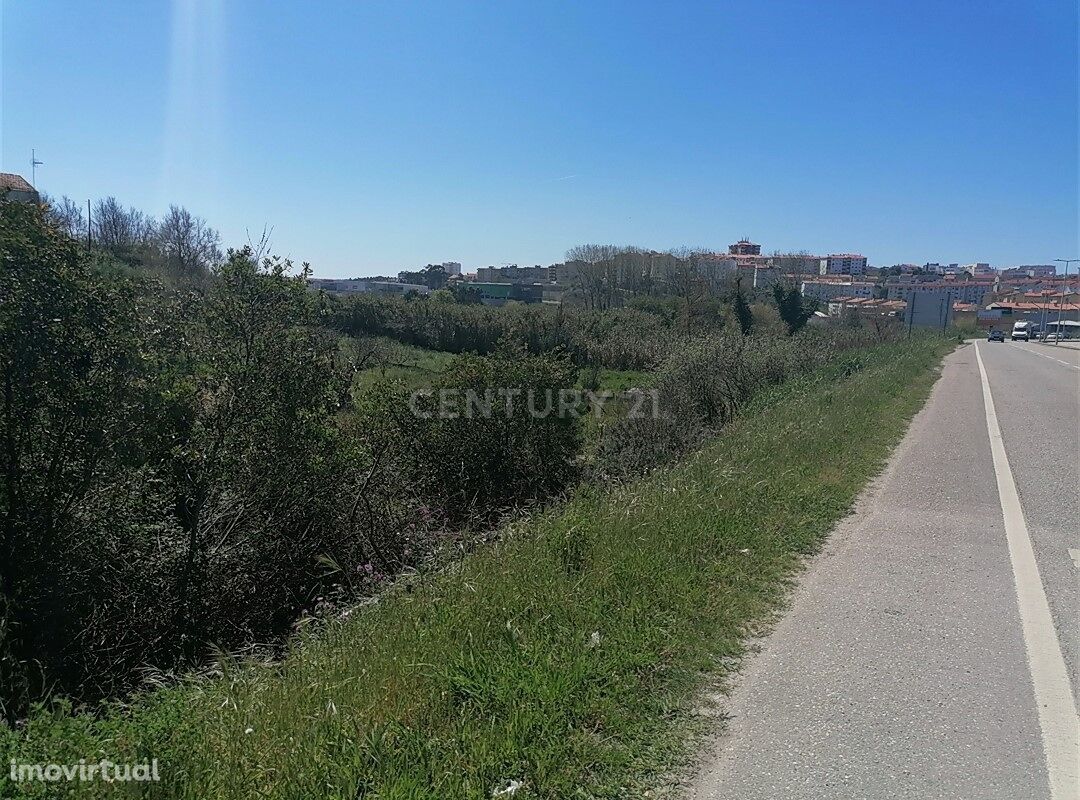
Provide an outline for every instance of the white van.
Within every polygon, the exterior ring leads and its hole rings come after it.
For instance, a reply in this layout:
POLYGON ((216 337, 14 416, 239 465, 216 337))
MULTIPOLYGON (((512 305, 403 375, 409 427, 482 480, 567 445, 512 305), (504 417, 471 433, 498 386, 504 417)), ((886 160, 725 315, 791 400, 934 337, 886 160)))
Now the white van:
POLYGON ((1011 333, 1011 338, 1013 341, 1020 340, 1028 341, 1031 337, 1032 323, 1025 321, 1019 321, 1014 323, 1011 333))

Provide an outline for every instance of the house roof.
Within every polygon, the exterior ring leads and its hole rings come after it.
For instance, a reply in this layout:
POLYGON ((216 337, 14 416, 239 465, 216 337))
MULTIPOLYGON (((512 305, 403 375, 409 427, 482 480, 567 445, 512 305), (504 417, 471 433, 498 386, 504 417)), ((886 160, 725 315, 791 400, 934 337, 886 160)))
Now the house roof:
POLYGON ((1022 302, 996 302, 989 305, 988 308, 993 309, 1006 309, 1010 308, 1014 310, 1025 311, 1039 311, 1043 310, 1054 311, 1060 307, 1063 311, 1076 311, 1080 310, 1080 304, 1073 302, 1067 302, 1060 305, 1051 301, 1046 303, 1022 302))
POLYGON ((0 172, 0 190, 9 191, 35 192, 36 190, 21 176, 17 174, 0 172))

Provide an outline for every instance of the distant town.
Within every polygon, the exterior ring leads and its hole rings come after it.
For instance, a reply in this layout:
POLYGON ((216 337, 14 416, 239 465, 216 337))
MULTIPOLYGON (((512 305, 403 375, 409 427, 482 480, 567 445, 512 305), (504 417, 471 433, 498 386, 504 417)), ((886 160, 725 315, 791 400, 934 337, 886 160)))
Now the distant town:
MULTIPOLYGON (((460 262, 448 261, 399 272, 395 275, 342 279, 308 279, 312 288, 336 295, 371 294, 419 297, 439 292, 448 299, 497 306, 510 302, 584 305, 593 308, 618 307, 635 294, 686 294, 702 287, 736 289, 750 294, 769 292, 779 282, 797 286, 803 298, 814 301, 816 319, 852 315, 895 318, 913 325, 932 327, 959 324, 988 329, 1026 320, 1042 331, 1062 325, 1076 331, 1080 326, 1080 281, 1051 263, 993 267, 989 262, 870 265, 866 256, 854 252, 814 255, 806 252, 762 254, 762 245, 744 237, 722 252, 686 249, 662 252, 643 248, 585 244, 569 251, 565 262, 543 266, 484 266, 466 274, 460 262)), ((0 198, 37 203, 44 199, 22 175, 0 172, 0 198)))
POLYGON ((445 289, 459 296, 467 292, 482 304, 582 302, 602 282, 617 306, 619 296, 647 289, 675 289, 688 274, 706 282, 734 281, 748 291, 767 291, 780 280, 796 284, 804 297, 819 302, 819 316, 841 316, 852 313, 871 316, 918 317, 918 307, 948 303, 949 322, 986 328, 1023 319, 1045 324, 1060 319, 1076 322, 1080 316, 1076 277, 1059 273, 1055 264, 1029 264, 995 268, 986 262, 897 264, 885 267, 871 266, 866 256, 855 253, 762 253, 762 245, 744 238, 728 246, 727 252, 691 251, 676 254, 635 248, 595 248, 596 252, 548 266, 485 266, 465 274, 460 262, 448 261, 389 276, 347 279, 311 279, 311 286, 335 294, 371 293, 424 296, 445 289))

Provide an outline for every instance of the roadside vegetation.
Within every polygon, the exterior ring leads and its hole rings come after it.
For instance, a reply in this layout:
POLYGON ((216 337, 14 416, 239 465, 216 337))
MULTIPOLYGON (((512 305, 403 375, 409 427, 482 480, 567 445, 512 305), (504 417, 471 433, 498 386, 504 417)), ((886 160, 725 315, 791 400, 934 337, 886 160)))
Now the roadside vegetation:
POLYGON ((510 528, 451 570, 404 580, 379 600, 296 636, 280 664, 222 657, 211 678, 193 678, 97 716, 66 714, 64 707, 36 714, 12 743, 16 758, 32 762, 104 755, 117 760, 159 757, 164 781, 153 789, 154 796, 202 798, 330 796, 405 798, 490 797, 496 791, 520 783, 515 797, 636 796, 686 757, 697 692, 732 669, 748 630, 768 619, 803 556, 813 552, 884 460, 936 379, 935 366, 951 343, 923 338, 875 347, 759 395, 744 414, 687 462, 612 489, 587 489, 567 503, 510 528))
MULTIPOLYGON (((950 344, 887 325, 806 325, 812 312, 787 285, 755 297, 682 274, 677 293, 635 295, 620 309, 598 281, 581 307, 481 306, 453 298, 332 298, 309 290, 306 271, 249 246, 222 254, 212 247, 180 264, 155 233, 87 248, 56 209, 0 202, 0 355, 4 385, 0 438, 0 748, 28 762, 159 758, 164 780, 152 793, 188 797, 363 795, 418 797, 490 796, 499 781, 521 781, 520 796, 565 796, 574 785, 601 797, 672 762, 679 740, 670 724, 696 686, 738 651, 744 629, 773 610, 788 576, 878 466, 932 381, 932 366, 950 344), (531 398, 568 398, 563 413, 538 413, 532 399, 493 413, 444 413, 443 396, 480 396, 509 387, 531 398), (607 397, 597 414, 585 393, 607 397)), ((119 209, 131 226, 143 218, 119 209)))

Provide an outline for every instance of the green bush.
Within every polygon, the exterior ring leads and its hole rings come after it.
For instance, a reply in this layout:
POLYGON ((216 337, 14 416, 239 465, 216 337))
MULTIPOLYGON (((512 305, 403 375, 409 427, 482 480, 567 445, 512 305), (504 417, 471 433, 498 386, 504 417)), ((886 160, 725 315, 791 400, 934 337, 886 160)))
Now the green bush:
POLYGON ((370 452, 384 455, 389 470, 400 484, 409 486, 459 524, 478 514, 483 517, 516 505, 545 499, 576 482, 575 462, 581 445, 581 422, 576 413, 559 413, 560 394, 575 387, 577 372, 565 356, 528 356, 511 350, 486 357, 462 355, 449 365, 427 389, 409 391, 399 384, 381 384, 361 396, 356 413, 356 427, 365 432, 370 452))
POLYGON ((225 648, 278 637, 344 578, 326 575, 325 558, 350 566, 371 561, 359 516, 348 512, 368 466, 365 453, 345 437, 336 422, 351 375, 339 362, 335 337, 322 328, 321 303, 283 261, 255 264, 249 251, 236 252, 211 279, 204 293, 175 293, 98 270, 77 245, 45 221, 36 206, 0 204, 0 297, 0 362, 4 387, 0 484, 0 702, 9 720, 50 690, 88 700, 117 694, 134 685, 146 664, 168 669, 194 664, 211 642, 225 648))
POLYGON ((596 467, 602 475, 638 474, 693 450, 711 433, 728 423, 748 401, 765 387, 782 383, 842 358, 836 377, 842 380, 862 367, 858 354, 840 355, 850 350, 896 339, 897 329, 853 329, 833 327, 806 330, 792 337, 743 336, 734 331, 687 341, 663 363, 654 381, 655 413, 624 417, 605 430, 597 448, 596 467))
POLYGON ((362 294, 334 302, 333 325, 350 336, 386 336, 411 345, 453 353, 492 354, 501 347, 516 347, 534 355, 561 350, 577 365, 593 364, 616 369, 651 369, 660 363, 672 347, 671 323, 656 314, 634 309, 617 309, 606 311, 567 310, 562 307, 514 304, 499 307, 443 303, 420 298, 409 299, 362 294))

